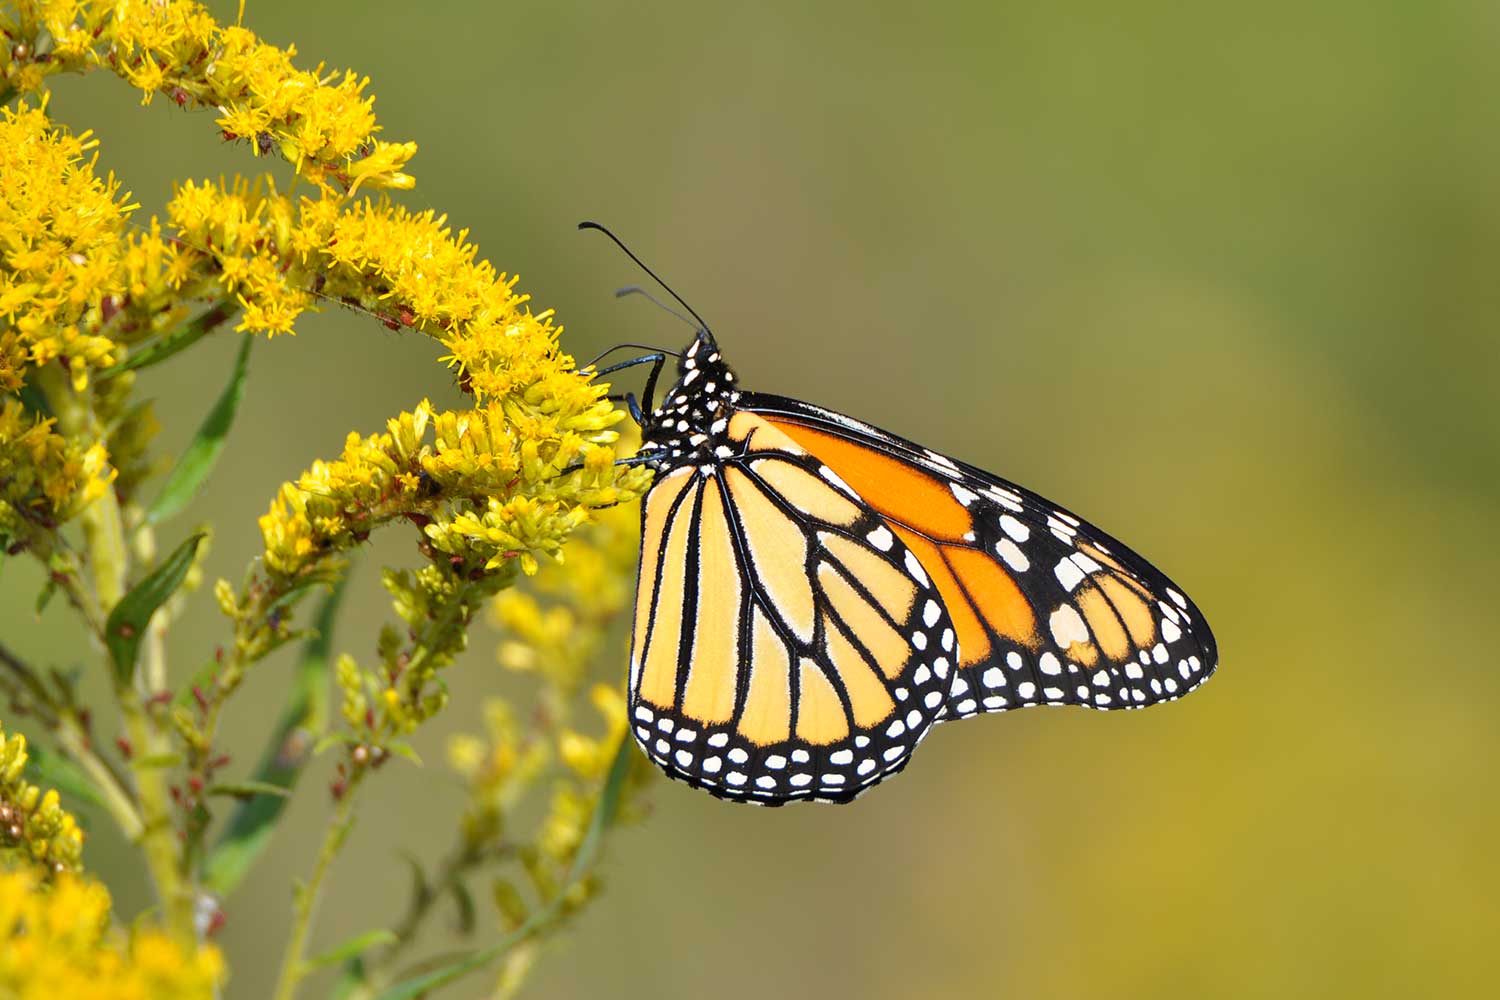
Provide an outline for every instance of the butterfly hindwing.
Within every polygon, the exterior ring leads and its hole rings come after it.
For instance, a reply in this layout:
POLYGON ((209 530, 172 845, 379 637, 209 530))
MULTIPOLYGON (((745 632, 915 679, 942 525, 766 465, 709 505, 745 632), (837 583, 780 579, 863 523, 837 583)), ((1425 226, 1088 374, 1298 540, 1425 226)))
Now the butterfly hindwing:
POLYGON ((643 504, 643 555, 630 669, 630 720, 640 745, 667 773, 726 798, 772 804, 805 798, 844 801, 905 766, 916 744, 945 711, 956 675, 956 633, 935 583, 898 533, 834 472, 776 428, 751 413, 736 413, 723 430, 727 451, 711 464, 681 466, 659 476, 643 504))
POLYGON ((1028 490, 850 418, 797 400, 746 392, 739 404, 765 418, 838 474, 865 498, 924 565, 943 596, 958 636, 960 670, 949 695, 949 715, 958 717, 1037 704, 1074 704, 1101 709, 1133 708, 1180 697, 1206 680, 1218 662, 1215 640, 1195 605, 1157 569, 1109 535, 1028 490))

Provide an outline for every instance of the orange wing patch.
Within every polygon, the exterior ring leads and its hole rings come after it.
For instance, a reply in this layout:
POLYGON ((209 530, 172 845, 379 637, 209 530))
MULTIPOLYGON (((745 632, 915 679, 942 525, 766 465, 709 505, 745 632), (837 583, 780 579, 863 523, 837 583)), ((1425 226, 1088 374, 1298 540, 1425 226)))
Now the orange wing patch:
POLYGON ((877 511, 861 499, 833 468, 817 460, 778 428, 752 413, 732 415, 712 467, 698 462, 662 478, 647 496, 643 513, 643 567, 637 610, 629 708, 633 735, 648 755, 671 773, 724 796, 769 802, 812 797, 843 801, 904 767, 918 741, 945 716, 945 699, 954 683, 956 632, 937 585, 877 511))
POLYGON ((883 515, 890 517, 893 513, 884 498, 899 497, 902 507, 900 520, 930 537, 957 541, 973 527, 969 515, 945 484, 903 462, 835 436, 810 429, 805 426, 766 417, 768 421, 828 466, 868 503, 883 515))
POLYGON ((1031 648, 1038 645, 1035 617, 1029 604, 1011 579, 999 568, 974 551, 955 546, 940 546, 911 530, 894 523, 892 528, 926 568, 942 597, 954 624, 960 652, 960 666, 969 667, 987 660, 993 653, 991 631, 1031 648), (952 564, 950 557, 976 557, 971 565, 965 558, 961 567, 952 564), (998 579, 1004 581, 991 593, 982 589, 998 579))

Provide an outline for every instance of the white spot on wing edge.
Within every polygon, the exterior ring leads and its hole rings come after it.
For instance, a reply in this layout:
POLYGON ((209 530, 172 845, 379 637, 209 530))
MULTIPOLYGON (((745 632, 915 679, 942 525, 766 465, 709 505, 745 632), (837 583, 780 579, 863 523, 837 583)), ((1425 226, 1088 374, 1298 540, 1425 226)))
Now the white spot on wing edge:
POLYGON ((1089 642, 1090 634, 1080 614, 1072 604, 1062 604, 1049 615, 1049 628, 1056 645, 1066 651, 1073 642, 1084 643, 1089 642))
POLYGON ((905 563, 909 574, 924 586, 930 586, 930 582, 925 571, 920 562, 912 552, 908 549, 905 553, 905 563))
POLYGON ((1029 560, 1017 544, 1011 538, 1007 537, 1000 540, 996 545, 997 553, 1011 569, 1019 573, 1027 572, 1031 566, 1029 560))
POLYGON ((1056 564, 1054 572, 1060 582, 1067 591, 1071 592, 1083 581, 1085 573, 1069 559, 1065 557, 1056 564))
POLYGON ((850 497, 856 500, 861 500, 857 493, 842 480, 832 469, 825 465, 820 465, 819 470, 820 476, 850 497))
POLYGON ((936 452, 924 448, 925 454, 929 461, 951 472, 956 473, 960 471, 957 465, 951 458, 936 452))

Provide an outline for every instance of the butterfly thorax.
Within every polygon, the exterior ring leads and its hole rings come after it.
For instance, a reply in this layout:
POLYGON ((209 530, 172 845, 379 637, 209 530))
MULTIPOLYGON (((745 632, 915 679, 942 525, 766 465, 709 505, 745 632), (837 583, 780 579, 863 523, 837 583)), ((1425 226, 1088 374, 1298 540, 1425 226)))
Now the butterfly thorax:
POLYGON ((735 373, 722 360, 712 335, 703 329, 680 358, 678 366, 678 380, 668 391, 660 405, 647 418, 643 426, 642 454, 654 454, 650 464, 662 471, 686 465, 711 463, 726 457, 720 450, 728 447, 725 435, 730 416, 739 397, 735 373))

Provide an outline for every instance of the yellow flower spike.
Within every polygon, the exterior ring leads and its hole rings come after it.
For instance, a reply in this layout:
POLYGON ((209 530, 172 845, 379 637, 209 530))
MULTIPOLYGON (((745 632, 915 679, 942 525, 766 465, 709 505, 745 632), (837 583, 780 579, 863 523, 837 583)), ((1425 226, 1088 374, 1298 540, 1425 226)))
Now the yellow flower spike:
POLYGON ((99 883, 65 873, 49 889, 44 889, 35 873, 21 870, 0 872, 0 995, 19 998, 78 997, 93 1000, 211 1000, 226 976, 222 958, 215 946, 203 944, 188 953, 160 932, 145 927, 129 934, 110 926, 110 896, 99 883))
POLYGON ((457 734, 449 738, 447 749, 447 758, 450 767, 465 778, 472 778, 479 770, 485 760, 485 748, 483 742, 475 736, 464 734, 457 734))
POLYGON ((57 872, 76 871, 80 868, 83 836, 75 820, 61 805, 60 797, 55 790, 44 790, 25 781, 24 771, 28 762, 27 741, 20 733, 7 738, 0 728, 0 864, 9 855, 17 854, 26 861, 35 864, 49 875, 57 872))
POLYGON ((354 659, 346 653, 338 658, 335 668, 336 683, 342 694, 341 712, 348 725, 357 730, 363 729, 368 703, 365 692, 364 679, 354 659))

